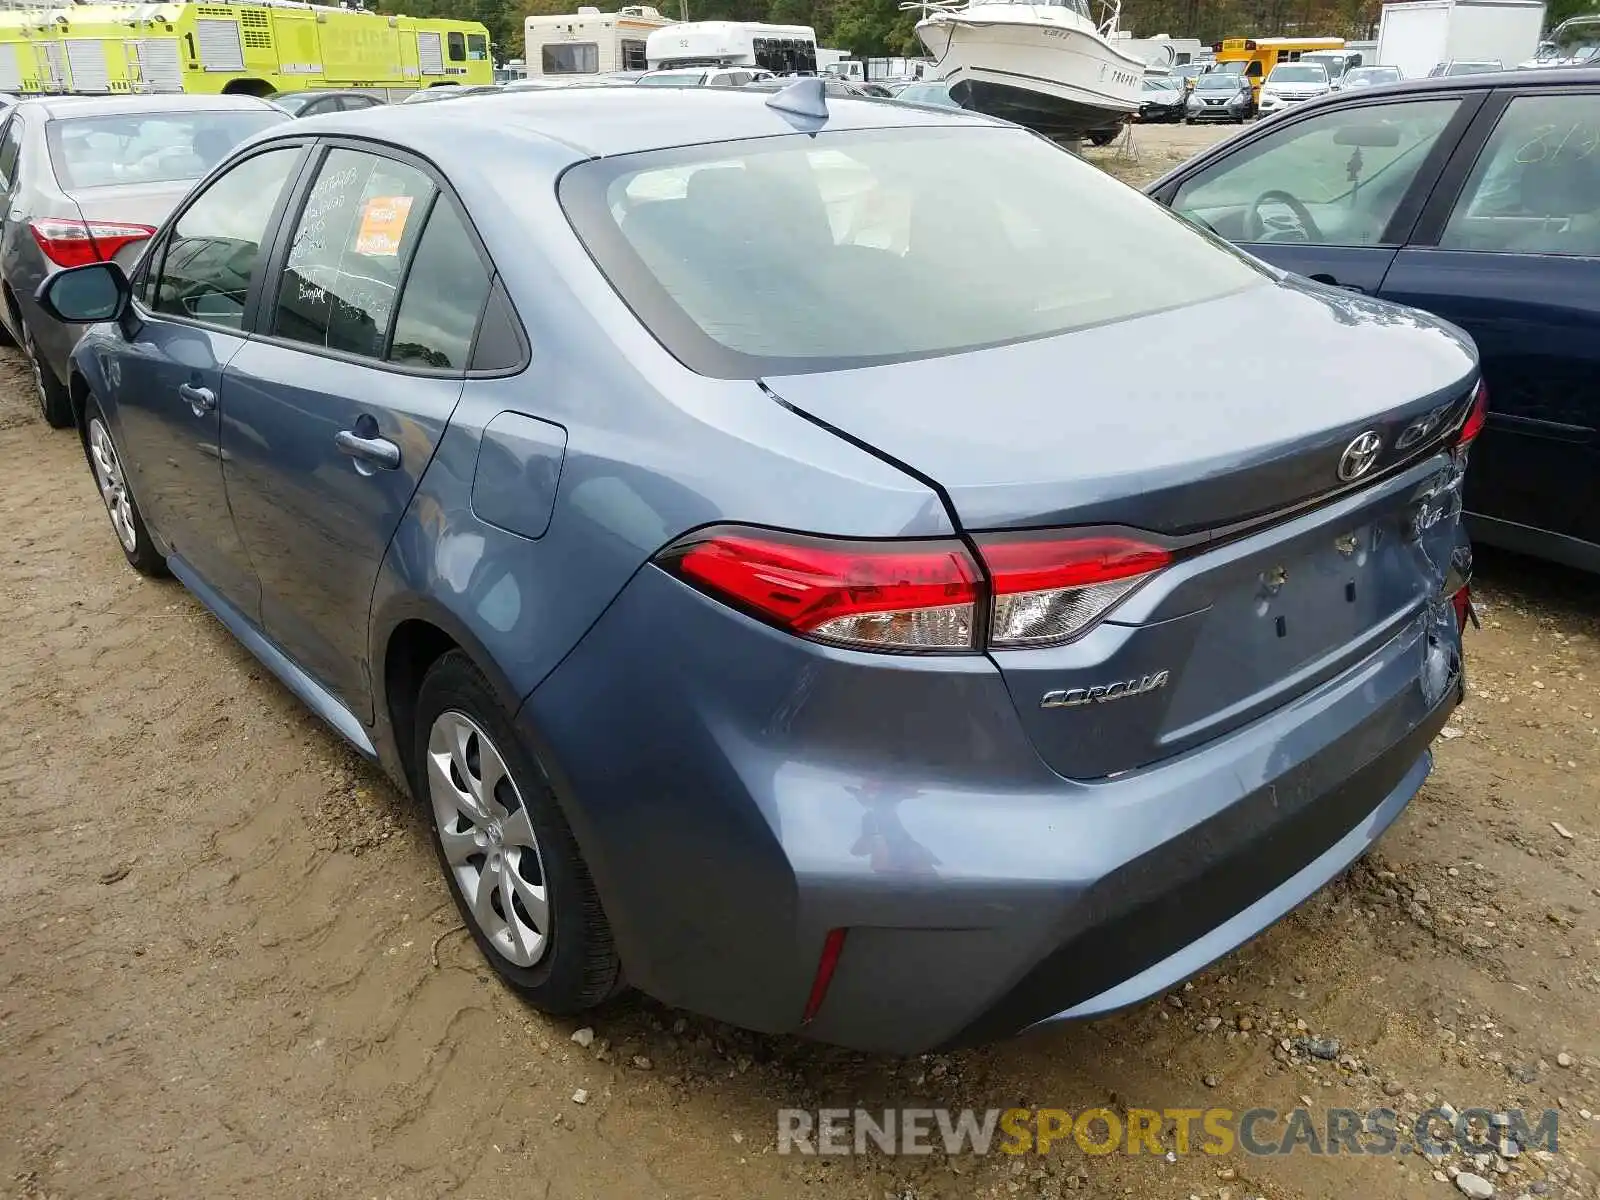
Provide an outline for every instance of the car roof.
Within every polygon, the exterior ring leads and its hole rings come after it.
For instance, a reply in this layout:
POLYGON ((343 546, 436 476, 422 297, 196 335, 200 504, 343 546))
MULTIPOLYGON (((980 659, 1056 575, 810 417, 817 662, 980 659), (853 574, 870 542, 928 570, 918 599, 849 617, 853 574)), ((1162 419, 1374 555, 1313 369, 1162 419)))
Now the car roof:
POLYGON ((1600 86, 1600 69, 1583 67, 1577 68, 1556 67, 1501 71, 1448 77, 1440 76, 1407 80, 1364 88, 1356 92, 1335 92, 1315 99, 1295 108, 1298 113, 1355 102, 1365 103, 1374 97, 1417 94, 1424 95, 1435 92, 1457 93, 1466 90, 1485 90, 1507 88, 1523 89, 1545 87, 1600 86))
POLYGON ((251 96, 174 94, 170 95, 74 96, 43 97, 22 101, 36 111, 42 109, 49 118, 112 115, 136 115, 165 112, 275 109, 265 100, 251 96))
MULTIPOLYGON (((643 89, 608 87, 576 87, 540 91, 502 92, 472 99, 470 103, 411 106, 380 106, 353 113, 319 115, 294 123, 294 136, 312 133, 370 138, 403 146, 433 161, 446 171, 470 172, 514 149, 516 142, 534 140, 563 145, 580 157, 603 157, 684 146, 793 133, 798 126, 769 104, 773 93, 742 89, 643 89)), ((882 104, 873 98, 829 98, 827 130, 965 125, 1007 127, 1009 123, 961 110, 927 110, 882 104)))

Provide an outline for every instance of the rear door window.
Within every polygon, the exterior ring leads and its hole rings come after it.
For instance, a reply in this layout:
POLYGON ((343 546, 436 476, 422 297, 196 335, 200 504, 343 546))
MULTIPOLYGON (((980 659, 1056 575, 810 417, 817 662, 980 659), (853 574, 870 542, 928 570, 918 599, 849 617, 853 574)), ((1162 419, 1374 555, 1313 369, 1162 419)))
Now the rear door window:
POLYGON ((373 358, 382 358, 404 268, 419 235, 435 193, 433 183, 418 169, 378 155, 336 148, 325 156, 294 227, 280 277, 269 331, 275 335, 321 349, 373 358))
POLYGON ((1562 95, 1526 95, 1513 98, 1489 138, 1449 218, 1438 244, 1443 249, 1600 258, 1600 92, 1562 95))

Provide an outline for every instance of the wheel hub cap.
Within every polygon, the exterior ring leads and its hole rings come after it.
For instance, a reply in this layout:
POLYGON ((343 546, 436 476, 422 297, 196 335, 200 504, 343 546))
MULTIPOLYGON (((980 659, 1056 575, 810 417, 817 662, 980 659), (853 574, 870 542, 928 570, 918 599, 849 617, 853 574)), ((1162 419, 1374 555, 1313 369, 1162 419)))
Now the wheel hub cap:
POLYGON ((97 483, 115 531, 125 550, 130 554, 137 553, 137 535, 133 522, 132 502, 128 494, 121 466, 109 433, 98 417, 89 422, 89 451, 97 483))
POLYGON ((498 750, 478 725, 463 713, 447 711, 434 720, 430 733, 426 762, 429 797, 436 828, 452 879, 466 901, 473 921, 497 952, 516 966, 531 967, 545 955, 552 926, 550 905, 538 843, 520 792, 498 750))

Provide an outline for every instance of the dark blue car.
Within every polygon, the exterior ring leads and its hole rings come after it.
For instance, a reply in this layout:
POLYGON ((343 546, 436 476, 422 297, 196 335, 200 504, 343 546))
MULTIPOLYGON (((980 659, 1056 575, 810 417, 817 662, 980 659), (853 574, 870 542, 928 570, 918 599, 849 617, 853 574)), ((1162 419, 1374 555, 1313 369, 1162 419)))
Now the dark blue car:
MULTIPOLYGON (((1428 310, 1466 330, 1477 342, 1490 397, 1488 422, 1466 487, 1469 522, 1474 539, 1600 572, 1600 71, 1585 69, 1470 75, 1349 91, 1285 114, 1200 155, 1149 187, 1151 196, 1278 267, 1337 286, 1428 310)), ((1300 401, 1306 381, 1285 377, 1270 384, 1286 404, 1300 401)), ((1233 330, 1242 356, 1248 356, 1263 330, 1233 330)), ((1369 386, 1380 386, 1380 367, 1373 363, 1369 386)))
POLYGON ((61 316, 96 323, 76 350, 70 394, 90 465, 129 563, 150 575, 170 571, 319 715, 424 804, 447 880, 478 945, 500 975, 549 1012, 577 1012, 629 982, 668 1002, 755 1028, 903 1052, 1009 1034, 1044 1021, 1106 1012, 1168 988, 1285 914, 1368 849, 1428 775, 1431 741, 1459 700, 1467 567, 1459 489, 1482 407, 1471 342, 1432 317, 1268 271, 1064 151, 1012 125, 957 111, 825 97, 813 79, 774 95, 727 89, 571 88, 288 122, 243 148, 182 204, 129 280, 115 264, 60 273, 42 298, 61 316), (1218 328, 1261 331, 1249 387, 1218 328), (1151 358, 1208 369, 1161 376, 1151 358))

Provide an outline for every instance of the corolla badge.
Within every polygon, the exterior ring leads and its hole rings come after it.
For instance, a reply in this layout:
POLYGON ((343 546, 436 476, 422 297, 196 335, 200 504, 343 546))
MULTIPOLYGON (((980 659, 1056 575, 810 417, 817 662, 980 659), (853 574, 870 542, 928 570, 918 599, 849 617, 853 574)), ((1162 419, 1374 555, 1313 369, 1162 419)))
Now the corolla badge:
POLYGON ((1056 689, 1045 693, 1040 702, 1040 708, 1073 707, 1106 702, 1145 694, 1164 687, 1169 679, 1169 671, 1163 670, 1137 678, 1084 688, 1056 689))
POLYGON ((1342 482, 1351 482, 1367 474, 1375 464, 1383 448, 1383 441, 1379 433, 1369 430, 1356 437, 1345 449, 1338 465, 1337 474, 1342 482))

